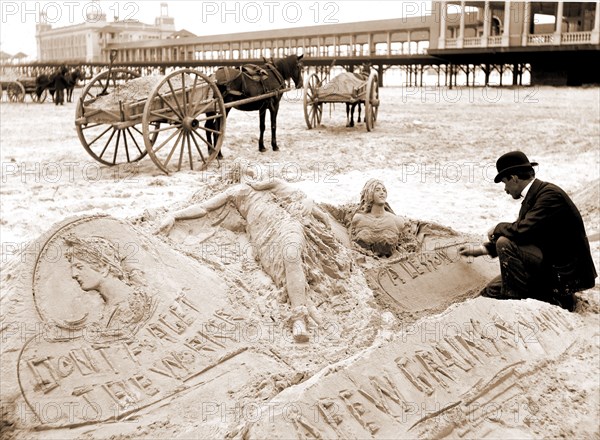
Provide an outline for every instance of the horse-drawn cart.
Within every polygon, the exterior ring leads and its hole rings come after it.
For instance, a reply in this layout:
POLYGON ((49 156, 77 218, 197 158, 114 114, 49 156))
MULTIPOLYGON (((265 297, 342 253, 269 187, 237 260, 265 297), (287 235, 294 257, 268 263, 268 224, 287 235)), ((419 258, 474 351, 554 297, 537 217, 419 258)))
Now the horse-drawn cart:
POLYGON ((177 70, 167 75, 141 77, 134 71, 119 68, 106 70, 93 78, 83 90, 77 105, 75 123, 79 138, 86 151, 100 163, 112 165, 137 161, 148 154, 156 165, 165 173, 181 170, 186 161, 191 169, 204 170, 218 155, 224 138, 227 110, 231 107, 281 94, 290 89, 282 89, 257 97, 239 100, 234 103, 225 103, 215 81, 199 71, 189 68, 177 70))
POLYGON ((327 82, 316 74, 312 74, 304 84, 304 114, 307 127, 311 129, 318 126, 321 122, 324 103, 342 103, 352 106, 364 104, 365 108, 365 119, 367 132, 373 130, 376 122, 379 103, 379 89, 377 72, 372 70, 367 77, 352 73, 344 72, 327 82))
POLYGON ((35 102, 41 103, 45 101, 47 96, 47 91, 45 90, 41 93, 39 97, 36 93, 36 77, 30 77, 10 78, 2 77, 0 80, 0 87, 3 94, 5 90, 8 102, 24 102, 26 95, 30 96, 32 101, 35 102))

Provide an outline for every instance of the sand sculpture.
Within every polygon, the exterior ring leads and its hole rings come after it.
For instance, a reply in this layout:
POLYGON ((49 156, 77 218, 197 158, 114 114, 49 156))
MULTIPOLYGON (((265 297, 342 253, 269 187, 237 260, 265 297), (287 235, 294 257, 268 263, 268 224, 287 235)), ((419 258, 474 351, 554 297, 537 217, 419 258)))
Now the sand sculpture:
POLYGON ((271 277, 277 286, 285 285, 292 311, 292 325, 294 337, 298 342, 306 342, 309 338, 306 328, 306 321, 310 310, 313 320, 319 321, 314 311, 314 305, 309 304, 306 294, 307 284, 307 274, 320 272, 334 278, 344 278, 344 273, 352 267, 349 254, 331 232, 329 219, 325 213, 301 192, 294 189, 281 179, 257 181, 255 172, 249 164, 238 160, 234 165, 231 173, 235 181, 240 183, 224 192, 200 204, 178 211, 167 217, 159 229, 164 232, 169 232, 176 220, 182 220, 200 218, 230 202, 247 222, 247 231, 254 245, 263 268, 271 277))
MULTIPOLYGON (((360 204, 352 218, 350 231, 352 240, 362 248, 372 252, 378 256, 389 257, 400 245, 401 240, 406 237, 414 238, 413 234, 410 234, 408 222, 403 218, 395 214, 387 202, 387 191, 383 183, 375 179, 371 179, 365 185, 361 193, 360 204)), ((411 240, 413 252, 417 245, 416 240, 411 240)))
POLYGON ((26 262, 32 261, 21 275, 22 288, 29 288, 29 296, 17 291, 20 300, 10 303, 21 310, 8 310, 14 321, 6 321, 9 334, 8 347, 19 347, 16 352, 5 349, 3 355, 3 385, 3 399, 23 404, 21 411, 31 417, 29 425, 42 428, 71 427, 120 418, 145 406, 177 393, 183 387, 194 387, 194 375, 237 350, 208 334, 202 342, 199 335, 206 333, 211 320, 224 322, 231 318, 223 308, 225 301, 218 293, 226 290, 223 282, 206 268, 183 259, 159 243, 151 244, 125 224, 108 217, 90 217, 65 222, 34 246, 40 251, 25 258, 26 262), (197 299, 210 290, 216 295, 200 304, 197 299), (191 270, 178 270, 182 263, 191 270), (197 283, 198 276, 205 282, 201 287, 197 283), (169 350, 159 349, 168 342, 169 350), (15 400, 14 392, 22 396, 15 400))
POLYGON ((358 358, 333 366, 319 378, 286 390, 269 403, 273 409, 272 414, 263 413, 260 421, 248 424, 248 438, 290 438, 290 433, 302 438, 528 438, 529 426, 540 422, 540 404, 527 398, 528 387, 536 378, 540 368, 564 354, 575 343, 581 322, 579 318, 561 309, 531 301, 513 302, 478 298, 463 304, 452 306, 446 313, 409 325, 396 341, 362 352, 358 358))
POLYGON ((387 189, 382 181, 375 179, 371 179, 365 183, 361 192, 359 205, 352 214, 350 226, 350 233, 352 241, 365 251, 369 252, 378 257, 389 257, 396 253, 407 253, 419 251, 426 235, 452 236, 457 234, 447 228, 417 221, 412 221, 396 214, 387 202, 387 189))
POLYGON ((2 298, 2 438, 172 437, 225 438, 370 438, 486 435, 498 427, 517 434, 523 422, 508 424, 476 411, 476 406, 505 408, 521 396, 519 379, 531 377, 544 359, 560 356, 577 338, 580 325, 577 316, 535 301, 497 302, 482 297, 461 302, 479 290, 498 265, 461 260, 455 250, 468 236, 445 234, 414 237, 419 252, 394 252, 388 259, 355 251, 350 243, 348 224, 280 181, 249 181, 219 190, 215 198, 201 196, 202 202, 180 212, 195 218, 176 222, 162 216, 123 221, 102 215, 64 220, 30 246, 11 267, 7 292, 2 298), (280 260, 285 242, 297 244, 296 265, 291 270, 280 260), (288 274, 296 274, 299 285, 287 281, 288 274), (154 234, 157 229, 170 230, 169 236, 154 234), (298 333, 295 323, 300 319, 305 327, 298 333))
POLYGON ((101 298, 103 312, 99 316, 99 322, 102 333, 114 333, 114 335, 133 334, 152 316, 155 308, 155 299, 146 292, 144 286, 133 281, 136 269, 128 269, 126 257, 122 256, 117 246, 105 238, 96 236, 87 238, 73 234, 64 238, 66 257, 71 264, 71 277, 77 281, 83 291, 97 292, 101 298))

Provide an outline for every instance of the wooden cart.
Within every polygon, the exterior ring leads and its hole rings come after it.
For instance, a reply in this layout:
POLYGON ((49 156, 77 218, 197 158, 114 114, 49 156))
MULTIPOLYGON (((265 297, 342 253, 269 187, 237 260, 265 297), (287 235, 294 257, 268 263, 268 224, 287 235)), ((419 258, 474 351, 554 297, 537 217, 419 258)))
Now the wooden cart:
POLYGON ((371 71, 367 79, 363 80, 351 73, 343 73, 328 82, 313 73, 304 84, 304 114, 307 127, 311 129, 318 126, 321 122, 323 111, 323 103, 342 103, 351 105, 356 103, 365 104, 365 119, 367 132, 373 130, 376 122, 379 104, 379 93, 378 76, 376 71, 371 71))
POLYGON ((45 101, 48 93, 45 89, 41 94, 39 98, 36 93, 36 77, 22 77, 15 79, 0 79, 0 86, 2 93, 6 92, 6 97, 9 102, 24 102, 28 94, 33 102, 41 103, 45 101))
POLYGON ((290 89, 280 90, 256 97, 225 104, 222 96, 214 81, 199 71, 189 68, 177 70, 164 76, 154 76, 140 77, 135 71, 118 68, 105 71, 93 78, 83 90, 77 105, 75 123, 79 138, 86 151, 99 162, 106 165, 114 165, 137 161, 148 154, 158 168, 167 174, 181 169, 187 163, 191 169, 203 170, 218 156, 225 134, 227 108, 267 98, 290 89), (217 129, 209 128, 204 125, 209 120, 215 120, 217 129), (217 134, 217 140, 213 146, 207 136, 217 134))

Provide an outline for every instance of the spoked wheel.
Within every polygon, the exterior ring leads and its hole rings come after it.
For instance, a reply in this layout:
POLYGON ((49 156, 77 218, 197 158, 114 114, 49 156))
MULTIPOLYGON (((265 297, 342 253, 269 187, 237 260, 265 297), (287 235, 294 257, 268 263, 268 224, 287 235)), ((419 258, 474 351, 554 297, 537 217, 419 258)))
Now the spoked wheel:
POLYGON ((12 81, 7 86, 7 96, 9 102, 24 102, 25 96, 25 90, 22 84, 16 81, 12 81))
POLYGON ((144 144, 144 138, 141 128, 141 115, 129 115, 125 118, 121 116, 123 108, 122 103, 144 98, 147 94, 142 83, 134 85, 129 82, 139 77, 139 73, 126 69, 114 69, 102 72, 90 81, 83 90, 76 108, 76 127, 79 138, 86 151, 96 160, 101 163, 109 166, 138 161, 147 154, 144 144))
POLYGON ((321 122, 323 109, 323 104, 318 101, 317 93, 321 82, 316 74, 312 74, 304 84, 304 113, 305 119, 308 129, 311 129, 318 126, 321 122))
POLYGON ((47 98, 48 93, 47 89, 44 89, 39 98, 38 97, 35 91, 31 92, 30 94, 32 101, 32 102, 39 103, 44 103, 47 98))
POLYGON ((369 76, 366 87, 365 108, 365 119, 367 131, 371 131, 374 129, 377 118, 379 103, 379 89, 378 76, 376 72, 372 71, 369 76))
POLYGON ((201 72, 193 69, 180 69, 169 74, 154 88, 145 105, 143 115, 143 132, 147 150, 152 160, 163 172, 168 173, 181 170, 185 163, 189 164, 190 169, 204 170, 218 154, 222 145, 226 122, 226 111, 222 95, 214 82, 201 72), (157 128, 152 124, 164 123, 163 128, 157 128), (154 135, 156 141, 150 141, 154 135))

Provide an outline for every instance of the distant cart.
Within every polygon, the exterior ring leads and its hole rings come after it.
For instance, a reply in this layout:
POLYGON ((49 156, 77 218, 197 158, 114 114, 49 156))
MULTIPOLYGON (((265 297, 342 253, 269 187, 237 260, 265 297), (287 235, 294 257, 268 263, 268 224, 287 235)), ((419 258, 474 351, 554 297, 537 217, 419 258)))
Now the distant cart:
POLYGON ((308 129, 316 128, 321 122, 323 110, 323 104, 328 103, 361 104, 365 105, 365 119, 367 132, 373 130, 376 122, 379 104, 379 85, 377 72, 373 69, 366 78, 356 74, 345 72, 327 82, 316 74, 312 74, 305 82, 304 89, 304 115, 308 129))
POLYGON ((22 77, 14 79, 0 78, 0 86, 3 96, 5 91, 8 102, 24 102, 28 94, 33 102, 43 103, 46 99, 48 93, 45 89, 38 98, 36 92, 36 77, 22 77))
POLYGON ((289 90, 284 89, 226 104, 214 80, 199 71, 188 68, 177 70, 167 75, 140 77, 138 73, 128 69, 108 69, 93 78, 83 90, 76 109, 75 125, 80 141, 88 153, 99 162, 106 165, 114 165, 138 161, 148 154, 159 169, 168 174, 188 165, 190 169, 204 170, 218 155, 224 138, 227 109, 245 103, 264 99, 289 90), (216 134, 217 138, 213 146, 208 136, 216 134), (205 126, 210 119, 218 123, 209 127, 205 126))

